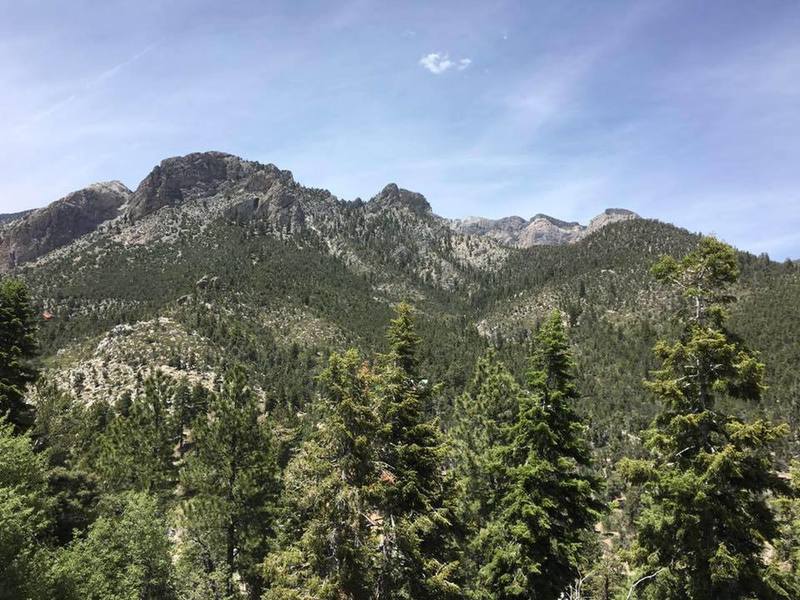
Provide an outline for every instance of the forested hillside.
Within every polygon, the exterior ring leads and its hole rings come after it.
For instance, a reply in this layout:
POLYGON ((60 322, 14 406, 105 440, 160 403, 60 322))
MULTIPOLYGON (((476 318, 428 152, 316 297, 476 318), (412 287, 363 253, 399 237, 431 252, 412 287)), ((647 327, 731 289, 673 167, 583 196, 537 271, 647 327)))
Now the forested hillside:
POLYGON ((7 415, 0 432, 4 460, 0 472, 0 598, 701 598, 796 598, 800 592, 800 534, 792 462, 798 451, 800 384, 800 266, 753 256, 668 224, 630 217, 596 226, 569 243, 518 247, 435 216, 424 197, 391 184, 369 201, 346 201, 296 183, 289 172, 217 152, 165 160, 105 219, 64 232, 39 212, 12 216, 0 230, 16 249, 34 217, 45 224, 50 245, 0 278, 0 400, 7 415))

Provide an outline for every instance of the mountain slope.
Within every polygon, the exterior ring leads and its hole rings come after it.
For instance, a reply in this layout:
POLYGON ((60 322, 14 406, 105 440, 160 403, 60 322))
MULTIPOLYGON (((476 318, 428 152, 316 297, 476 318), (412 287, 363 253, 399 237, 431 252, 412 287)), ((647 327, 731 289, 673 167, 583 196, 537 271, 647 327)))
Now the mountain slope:
MULTIPOLYGON (((477 357, 492 342, 517 373, 524 370, 528 338, 547 311, 558 307, 568 321, 581 376, 582 410, 592 420, 596 445, 615 453, 649 418, 653 408, 640 383, 653 365, 650 349, 657 336, 670 332, 673 299, 653 281, 648 269, 663 253, 681 255, 697 244, 697 236, 672 226, 613 210, 584 227, 547 218, 552 227, 581 229, 580 237, 568 244, 521 247, 511 237, 502 242, 486 232, 469 232, 434 214, 425 198, 391 183, 369 201, 342 201, 327 191, 300 186, 287 171, 220 153, 205 153, 164 160, 117 209, 118 215, 77 239, 17 267, 16 272, 27 280, 42 309, 54 317, 40 327, 47 364, 62 386, 89 401, 113 401, 136 390, 147 371, 160 367, 174 377, 209 384, 232 362, 244 363, 272 405, 292 415, 311 401, 315 375, 329 351, 351 345, 380 350, 383 331, 392 303, 410 298, 420 313, 425 371, 445 385, 438 409, 445 420, 477 357)), ((770 389, 762 411, 781 417, 789 416, 797 396, 800 350, 787 340, 800 339, 800 325, 791 315, 800 312, 800 272, 794 264, 779 265, 741 253, 744 274, 739 292, 744 298, 734 310, 734 324, 753 339, 769 366, 770 389)), ((511 227, 523 232, 522 219, 510 218, 511 227)))

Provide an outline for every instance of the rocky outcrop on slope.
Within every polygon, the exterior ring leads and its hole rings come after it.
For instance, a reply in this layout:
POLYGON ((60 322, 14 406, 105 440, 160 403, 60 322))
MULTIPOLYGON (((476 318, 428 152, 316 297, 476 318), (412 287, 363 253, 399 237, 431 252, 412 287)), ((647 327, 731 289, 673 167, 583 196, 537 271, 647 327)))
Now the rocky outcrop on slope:
POLYGON ((369 201, 368 206, 371 210, 381 209, 404 208, 410 210, 415 214, 421 216, 427 215, 432 213, 431 206, 423 195, 415 192, 400 188, 394 183, 390 183, 383 188, 381 192, 369 201))
POLYGON ((586 229, 585 234, 587 235, 602 228, 608 224, 623 221, 640 218, 639 215, 632 211, 618 208, 610 208, 593 218, 586 229))
POLYGON ((93 231, 101 224, 118 216, 122 208, 131 196, 131 191, 119 181, 98 183, 72 193, 46 207, 26 213, 21 217, 0 225, 0 272, 8 271, 21 264, 35 259, 57 248, 64 246, 93 231))

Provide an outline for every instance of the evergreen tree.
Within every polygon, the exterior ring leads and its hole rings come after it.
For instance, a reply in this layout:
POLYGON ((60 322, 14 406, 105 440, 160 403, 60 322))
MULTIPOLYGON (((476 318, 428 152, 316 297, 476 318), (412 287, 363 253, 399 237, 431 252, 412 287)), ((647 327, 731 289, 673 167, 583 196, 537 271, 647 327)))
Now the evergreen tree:
POLYGON ((13 426, 4 417, 0 417, 0 600, 13 600, 21 598, 47 598, 46 589, 43 584, 46 578, 48 559, 44 546, 50 521, 50 503, 47 496, 46 464, 43 455, 34 453, 29 435, 15 435, 13 426))
POLYGON ((774 469, 770 447, 786 430, 760 420, 748 423, 720 411, 717 400, 726 396, 756 403, 762 395, 764 366, 742 341, 726 329, 727 305, 736 300, 731 291, 739 274, 735 250, 712 238, 704 238, 696 249, 679 261, 665 256, 653 269, 656 278, 677 288, 682 293, 681 334, 675 342, 660 341, 654 349, 662 364, 646 385, 661 401, 664 407, 644 436, 651 457, 647 460, 625 460, 620 468, 632 482, 642 484, 642 510, 637 522, 637 539, 632 552, 639 575, 635 590, 641 598, 708 600, 743 598, 795 598, 797 592, 786 590, 764 558, 765 543, 777 534, 775 518, 766 501, 767 493, 786 490, 774 469))
POLYGON ((72 396, 62 391, 50 380, 44 378, 37 381, 35 389, 36 417, 31 436, 34 441, 34 448, 43 452, 48 462, 48 494, 54 503, 51 533, 58 545, 65 545, 76 535, 83 535, 96 516, 95 510, 99 494, 97 476, 81 467, 81 460, 86 456, 82 432, 85 407, 75 401, 72 396))
POLYGON ((178 384, 174 394, 174 416, 178 437, 178 451, 182 459, 186 451, 186 431, 198 416, 206 414, 208 407, 208 393, 199 382, 190 388, 186 382, 183 381, 178 384))
POLYGON ((182 550, 189 591, 197 598, 230 598, 238 595, 237 580, 243 583, 249 597, 257 598, 261 595, 262 579, 261 564, 266 554, 273 523, 278 486, 276 454, 270 422, 262 412, 256 395, 248 385, 243 370, 237 367, 226 377, 221 390, 210 398, 208 415, 198 416, 192 427, 194 446, 187 455, 180 479, 185 499, 181 507, 186 536, 182 550))
POLYGON ((265 565, 268 583, 265 599, 314 598, 318 600, 367 600, 374 597, 375 574, 378 558, 379 516, 375 509, 379 484, 376 437, 377 420, 372 393, 372 376, 355 349, 341 355, 334 353, 320 379, 326 389, 323 399, 323 419, 310 440, 306 442, 289 466, 285 477, 286 521, 281 537, 285 550, 269 557, 265 565))
POLYGON ((528 376, 528 393, 522 395, 516 421, 506 426, 503 444, 494 450, 500 456, 496 463, 506 465, 500 484, 500 498, 491 520, 482 532, 480 541, 484 550, 484 562, 480 571, 481 597, 501 599, 514 598, 559 599, 575 579, 593 546, 590 536, 604 506, 600 498, 601 484, 593 472, 590 448, 586 440, 586 428, 575 413, 574 404, 578 397, 574 381, 574 367, 560 313, 554 312, 543 325, 536 338, 528 376))
POLYGON ((77 538, 57 556, 53 570, 54 598, 70 600, 168 600, 175 597, 171 545, 164 516, 159 512, 156 499, 142 492, 130 492, 118 497, 107 497, 100 515, 92 524, 85 538, 77 538))
POLYGON ((145 380, 144 391, 133 400, 126 416, 118 416, 111 423, 101 440, 101 452, 96 463, 96 467, 107 489, 114 491, 135 490, 144 491, 158 495, 171 495, 177 476, 177 469, 175 464, 174 449, 180 437, 180 427, 173 411, 174 386, 168 376, 157 371, 145 380))
POLYGON ((461 561, 467 588, 473 588, 477 582, 477 572, 480 561, 480 533, 488 523, 496 508, 497 494, 503 480, 504 467, 501 456, 495 449, 502 444, 504 434, 515 421, 522 391, 518 383, 502 362, 498 360, 495 350, 490 350, 477 361, 473 375, 464 392, 456 401, 455 410, 456 422, 453 428, 453 464, 459 479, 460 510, 459 515, 466 533, 461 561))
POLYGON ((38 353, 33 310, 30 303, 27 288, 20 280, 0 275, 0 416, 7 415, 9 420, 19 431, 27 428, 33 424, 33 408, 24 401, 25 387, 36 379, 37 373, 30 362, 38 353))
POLYGON ((476 362, 474 373, 462 396, 457 399, 455 412, 456 422, 452 432, 457 469, 466 486, 466 497, 472 508, 468 510, 481 522, 485 521, 494 506, 494 498, 500 466, 496 462, 498 456, 494 449, 502 443, 504 431, 515 422, 520 400, 521 387, 503 363, 499 361, 494 350, 490 350, 476 362))
POLYGON ((780 534, 775 544, 776 558, 789 567, 788 572, 795 590, 800 588, 800 462, 793 461, 790 471, 790 482, 792 494, 774 499, 774 503, 780 526, 780 534))
POLYGON ((453 531, 455 489, 444 470, 447 452, 436 420, 432 416, 432 398, 436 390, 428 380, 420 377, 417 355, 420 341, 414 327, 410 305, 401 302, 388 330, 389 352, 380 357, 376 385, 381 426, 381 448, 380 459, 384 466, 382 491, 378 506, 382 521, 381 561, 378 571, 377 597, 384 599, 420 599, 457 597, 461 589, 454 580, 458 567, 453 531))

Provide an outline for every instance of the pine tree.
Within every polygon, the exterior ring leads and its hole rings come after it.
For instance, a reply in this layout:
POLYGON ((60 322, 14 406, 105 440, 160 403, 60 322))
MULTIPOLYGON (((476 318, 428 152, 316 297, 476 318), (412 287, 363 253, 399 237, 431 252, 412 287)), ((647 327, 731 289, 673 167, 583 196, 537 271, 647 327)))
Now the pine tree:
POLYGON ((800 462, 794 460, 791 465, 790 474, 791 495, 775 498, 774 505, 780 525, 780 534, 775 543, 776 558, 788 567, 788 575, 795 589, 800 589, 800 462))
POLYGON ((499 466, 494 462, 498 457, 494 449, 502 443, 504 431, 515 422, 520 400, 521 387, 503 363, 499 361, 494 350, 490 350, 476 362, 474 373, 463 395, 456 400, 456 422, 452 432, 457 468, 467 487, 466 495, 478 519, 485 520, 493 507, 493 498, 499 466))
POLYGON ((174 418, 178 436, 178 451, 181 459, 186 451, 186 431, 198 416, 206 414, 208 407, 208 394, 201 384, 197 383, 191 389, 184 380, 177 387, 174 393, 174 418))
POLYGON ((101 453, 97 460, 96 468, 108 490, 115 491, 133 490, 144 491, 158 495, 171 495, 177 476, 174 453, 174 449, 179 439, 180 428, 173 411, 175 388, 168 376, 158 370, 145 380, 143 393, 134 398, 126 416, 118 416, 111 423, 101 440, 101 453))
POLYGON ((42 585, 46 576, 48 557, 43 551, 50 522, 51 505, 47 495, 46 465, 44 455, 34 453, 29 435, 15 435, 13 426, 4 417, 0 417, 0 600, 11 600, 22 598, 47 598, 46 590, 42 585))
POLYGON ((709 600, 741 598, 788 598, 797 596, 785 589, 764 559, 765 543, 776 535, 776 521, 766 501, 767 493, 784 491, 786 486, 775 472, 770 448, 786 431, 761 420, 748 423, 720 411, 717 399, 728 397, 756 403, 762 395, 764 366, 739 338, 726 329, 727 305, 736 300, 731 291, 739 275, 735 250, 712 238, 704 238, 696 249, 679 261, 667 256, 652 269, 657 279, 680 290, 685 307, 680 314, 682 332, 675 342, 660 341, 654 349, 662 365, 646 383, 664 407, 644 436, 650 460, 624 460, 620 468, 631 482, 642 485, 642 510, 637 522, 638 536, 632 552, 638 575, 635 590, 639 598, 709 600))
POLYGON ((85 538, 77 538, 57 555, 52 576, 56 592, 53 597, 65 600, 116 600, 120 599, 165 600, 175 598, 172 545, 167 535, 166 519, 160 512, 155 498, 141 492, 129 492, 121 495, 106 498, 99 517, 92 524, 85 538))
POLYGON ((515 421, 522 391, 518 383, 502 362, 498 360, 495 350, 490 350, 476 362, 474 373, 463 394, 457 399, 455 408, 456 422, 453 428, 453 462, 459 481, 459 514, 465 533, 461 562, 467 589, 474 587, 477 581, 477 571, 480 560, 480 533, 487 525, 495 510, 504 470, 502 458, 496 450, 502 443, 504 434, 515 421))
POLYGON ((380 357, 376 383, 381 429, 381 461, 384 465, 382 493, 378 506, 382 521, 382 542, 376 597, 384 599, 420 599, 457 597, 461 589, 454 580, 458 567, 453 531, 455 489, 444 469, 447 453, 436 419, 432 417, 432 398, 436 390, 428 380, 420 377, 417 355, 420 341, 414 327, 411 306, 401 302, 388 330, 389 352, 380 357))
POLYGON ((600 498, 601 484, 593 472, 590 448, 586 440, 586 429, 576 414, 573 406, 578 397, 574 381, 574 367, 560 314, 555 311, 543 325, 536 338, 529 372, 527 393, 522 395, 516 421, 506 426, 502 445, 494 450, 500 457, 496 464, 506 464, 499 486, 500 499, 489 523, 481 533, 484 561, 480 571, 481 598, 509 599, 514 598, 559 599, 578 574, 592 546, 590 536, 604 506, 600 498))
POLYGON ((257 397, 248 385, 243 370, 237 367, 226 378, 220 391, 210 398, 208 415, 198 416, 192 427, 194 446, 187 455, 180 479, 185 497, 181 507, 186 535, 183 560, 188 572, 192 573, 191 586, 196 597, 228 598, 237 596, 237 577, 244 583, 249 597, 257 598, 261 595, 262 579, 261 564, 266 554, 270 536, 273 530, 275 508, 278 491, 278 471, 275 446, 268 418, 262 414, 257 397))
POLYGON ((20 280, 0 275, 0 416, 7 415, 9 420, 20 432, 33 424, 33 408, 24 401, 25 388, 28 384, 36 380, 37 372, 30 362, 38 353, 34 315, 26 287, 20 280))
POLYGON ((81 420, 86 408, 70 395, 59 389, 50 378, 38 379, 35 390, 36 420, 30 433, 34 443, 34 448, 45 454, 49 466, 48 479, 48 493, 54 504, 52 526, 50 532, 56 544, 65 545, 76 536, 83 535, 96 516, 95 510, 99 494, 97 477, 79 466, 85 454, 80 434, 82 426, 81 420))
POLYGON ((311 439, 307 441, 289 465, 285 476, 286 522, 281 537, 284 550, 269 557, 266 562, 267 584, 265 599, 314 598, 318 600, 366 600, 373 598, 378 552, 379 516, 375 510, 379 481, 379 469, 377 459, 377 415, 371 388, 372 375, 355 349, 341 355, 334 353, 320 379, 326 390, 323 396, 323 418, 311 439))

